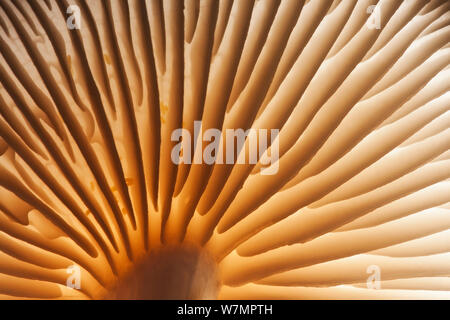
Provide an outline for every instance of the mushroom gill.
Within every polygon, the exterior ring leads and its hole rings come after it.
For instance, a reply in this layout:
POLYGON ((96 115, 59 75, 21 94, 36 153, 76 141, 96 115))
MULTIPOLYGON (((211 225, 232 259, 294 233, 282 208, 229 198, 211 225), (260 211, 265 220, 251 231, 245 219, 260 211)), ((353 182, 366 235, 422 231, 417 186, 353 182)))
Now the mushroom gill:
POLYGON ((450 111, 450 2, 443 0, 183 0, 48 0, 42 1, 0 0, 0 299, 128 299, 345 299, 450 298, 450 111), (201 120, 200 139, 208 132, 220 132, 216 142, 232 160, 227 163, 186 161, 176 164, 172 156, 178 145, 172 133, 184 128, 179 156, 192 161, 210 147, 191 138, 201 120), (237 162, 251 151, 250 137, 239 147, 226 148, 235 139, 224 134, 230 129, 257 130, 259 143, 263 132, 279 131, 277 138, 259 146, 259 163, 237 162), (379 288, 368 287, 372 268, 379 270, 379 288), (269 167, 261 159, 278 154, 269 167), (264 174, 264 169, 272 169, 275 174, 264 174))

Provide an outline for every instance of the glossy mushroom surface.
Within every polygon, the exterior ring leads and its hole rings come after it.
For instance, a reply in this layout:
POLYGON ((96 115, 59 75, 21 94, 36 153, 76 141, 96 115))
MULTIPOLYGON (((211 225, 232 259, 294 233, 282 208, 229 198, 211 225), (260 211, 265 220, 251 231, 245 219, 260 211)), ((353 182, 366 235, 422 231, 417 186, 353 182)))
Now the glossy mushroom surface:
POLYGON ((0 0, 0 298, 67 299, 267 299, 450 299, 450 152, 450 69, 450 1, 336 0, 127 0, 52 0, 38 1, 0 0), (235 139, 225 134, 231 130, 256 130, 260 142, 264 133, 277 129, 278 137, 259 147, 259 157, 277 157, 268 167, 263 163, 238 162, 253 149, 249 138, 240 150, 225 147, 235 139), (218 147, 231 156, 229 162, 199 163, 194 160, 212 148, 192 138, 201 120, 200 136, 219 130, 218 147), (181 154, 192 160, 176 164, 171 157, 179 142, 172 135, 179 128, 186 134, 181 154), (272 174, 263 174, 264 169, 273 169, 272 174))

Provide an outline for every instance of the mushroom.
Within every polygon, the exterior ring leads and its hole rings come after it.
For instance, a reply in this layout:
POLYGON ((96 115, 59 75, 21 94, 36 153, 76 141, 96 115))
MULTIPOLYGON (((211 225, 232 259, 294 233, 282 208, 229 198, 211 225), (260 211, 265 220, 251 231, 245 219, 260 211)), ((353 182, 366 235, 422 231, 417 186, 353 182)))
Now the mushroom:
POLYGON ((450 216, 449 212, 450 142, 449 119, 450 3, 444 0, 411 1, 373 0, 153 0, 149 1, 59 0, 32 1, 0 0, 0 298, 67 299, 343 299, 450 298, 450 216), (258 160, 251 163, 252 140, 249 135, 239 144, 227 132, 240 129, 256 131, 258 160), (276 132, 278 136, 262 143, 265 132, 276 132), (213 162, 196 161, 209 151, 213 162), (231 160, 219 162, 219 153, 231 160), (177 141, 173 133, 183 128, 177 141), (174 154, 185 161, 173 162, 174 154), (275 155, 275 161, 261 161, 275 155))

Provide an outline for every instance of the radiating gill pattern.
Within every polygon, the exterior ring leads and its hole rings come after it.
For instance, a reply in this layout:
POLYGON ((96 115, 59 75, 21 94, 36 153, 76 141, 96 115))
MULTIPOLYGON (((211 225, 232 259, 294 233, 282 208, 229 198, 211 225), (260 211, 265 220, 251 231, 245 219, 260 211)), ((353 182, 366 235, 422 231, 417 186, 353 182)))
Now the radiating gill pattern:
MULTIPOLYGON (((48 0, 42 1, 0 0, 0 298, 99 299, 106 297, 154 251, 166 247, 194 246, 209 255, 217 266, 218 299, 339 299, 450 298, 450 107, 450 2, 443 0, 309 0, 126 0, 48 0), (273 175, 261 175, 261 164, 174 164, 170 155, 177 142, 171 140, 172 131, 183 127, 193 134, 195 121, 202 120, 202 129, 279 129, 279 171, 273 175), (368 266, 380 267, 380 289, 367 288, 368 266), (81 288, 67 286, 70 266, 80 267, 81 288), (67 9, 74 4, 79 10, 80 25, 69 29, 67 9)), ((250 148, 247 140, 242 152, 250 148)))

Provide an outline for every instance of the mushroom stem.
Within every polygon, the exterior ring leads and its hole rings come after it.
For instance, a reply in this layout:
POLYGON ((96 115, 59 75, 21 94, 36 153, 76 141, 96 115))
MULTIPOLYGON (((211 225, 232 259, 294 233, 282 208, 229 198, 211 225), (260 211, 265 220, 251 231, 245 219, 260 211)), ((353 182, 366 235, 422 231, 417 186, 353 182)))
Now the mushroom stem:
POLYGON ((213 299, 217 298, 220 286, 218 279, 216 267, 216 263, 204 249, 184 244, 180 246, 165 246, 152 251, 125 276, 119 280, 116 287, 110 292, 106 298, 111 299, 145 299, 143 300, 153 299, 162 300, 213 299))

